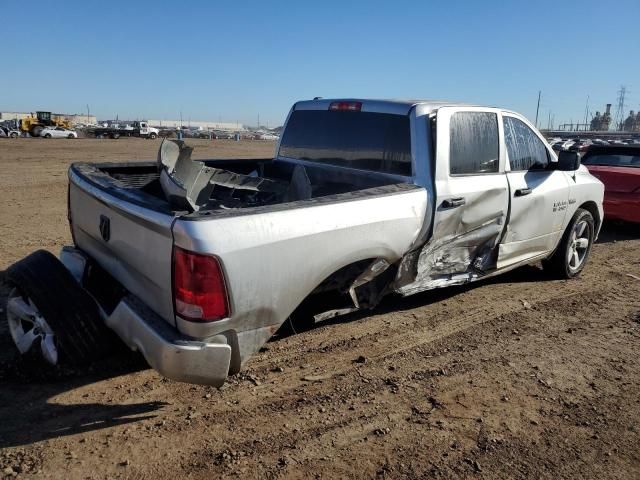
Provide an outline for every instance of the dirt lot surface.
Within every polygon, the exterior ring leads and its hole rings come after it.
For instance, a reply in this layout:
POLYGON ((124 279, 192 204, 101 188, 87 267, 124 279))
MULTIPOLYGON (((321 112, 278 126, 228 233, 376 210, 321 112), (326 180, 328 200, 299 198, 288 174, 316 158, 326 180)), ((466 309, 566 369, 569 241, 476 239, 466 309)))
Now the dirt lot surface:
MULTIPOLYGON (((640 478, 640 232, 636 228, 607 225, 582 276, 570 281, 549 280, 538 267, 528 267, 469 288, 447 289, 389 301, 366 315, 353 315, 320 324, 312 331, 273 340, 220 390, 171 382, 149 369, 139 356, 124 351, 93 366, 75 371, 45 369, 26 359, 18 359, 3 322, 0 328, 0 477, 173 479, 178 478, 478 478, 640 478)), ((54 252, 70 241, 66 220, 66 169, 70 161, 154 159, 159 142, 138 140, 21 140, 0 142, 0 269, 42 246, 54 252)), ((195 141, 197 157, 270 156, 274 144, 195 141)), ((0 308, 7 292, 0 290, 0 308)))

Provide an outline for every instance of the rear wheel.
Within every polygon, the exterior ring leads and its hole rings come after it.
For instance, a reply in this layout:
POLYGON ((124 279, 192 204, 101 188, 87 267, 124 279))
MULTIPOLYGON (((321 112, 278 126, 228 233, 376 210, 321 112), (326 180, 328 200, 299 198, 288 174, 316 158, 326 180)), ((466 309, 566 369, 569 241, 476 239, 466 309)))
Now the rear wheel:
POLYGON ((545 270, 558 277, 568 279, 576 276, 582 271, 586 264, 593 242, 595 234, 595 224, 593 216, 589 211, 580 208, 576 212, 565 232, 554 254, 542 263, 545 270))
POLYGON ((76 365, 87 363, 102 356, 107 352, 113 335, 100 318, 97 305, 91 297, 76 281, 70 273, 57 258, 48 252, 41 249, 9 267, 7 276, 11 289, 7 304, 7 320, 11 336, 20 353, 25 354, 29 352, 39 353, 46 362, 53 365, 63 364, 76 365))
POLYGON ((72 134, 70 134, 66 137, 69 139, 75 139, 75 136, 72 134))
POLYGON ((116 133, 112 133, 111 136, 112 139, 118 139, 120 136, 120 134, 116 133))

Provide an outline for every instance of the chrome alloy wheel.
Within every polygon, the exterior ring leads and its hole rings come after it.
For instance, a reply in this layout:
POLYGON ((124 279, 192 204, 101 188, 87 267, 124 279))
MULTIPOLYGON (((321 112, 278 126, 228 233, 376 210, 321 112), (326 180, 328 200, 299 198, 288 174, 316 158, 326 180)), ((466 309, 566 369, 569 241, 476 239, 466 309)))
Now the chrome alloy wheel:
POLYGON ((9 294, 7 305, 7 317, 10 333, 15 344, 21 354, 27 353, 35 344, 39 343, 42 355, 47 362, 53 365, 58 364, 58 351, 56 343, 55 335, 51 328, 31 300, 20 294, 15 287, 9 294))
POLYGON ((571 271, 576 271, 581 267, 587 255, 592 237, 591 231, 591 227, 585 219, 575 224, 569 240, 569 246, 567 250, 567 255, 568 265, 571 271))

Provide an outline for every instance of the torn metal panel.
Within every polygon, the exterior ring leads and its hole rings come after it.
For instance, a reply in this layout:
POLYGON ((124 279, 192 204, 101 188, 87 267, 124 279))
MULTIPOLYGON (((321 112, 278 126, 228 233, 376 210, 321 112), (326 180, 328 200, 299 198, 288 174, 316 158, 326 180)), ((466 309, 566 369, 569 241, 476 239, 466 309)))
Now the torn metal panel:
POLYGON ((404 258, 403 268, 411 268, 414 263, 416 270, 414 282, 400 287, 396 290, 403 295, 408 295, 424 290, 441 286, 465 283, 481 276, 482 272, 491 268, 495 265, 495 247, 502 231, 501 219, 495 219, 475 229, 456 236, 450 236, 430 242, 422 250, 404 258))
POLYGON ((158 155, 158 163, 161 171, 160 178, 161 186, 170 204, 179 208, 197 210, 206 203, 214 187, 209 183, 210 175, 203 163, 192 161, 191 156, 193 149, 180 140, 166 140, 162 142, 158 155))
POLYGON ((253 175, 246 175, 208 166, 203 162, 191 160, 192 148, 187 146, 180 140, 163 140, 158 156, 158 162, 161 169, 160 182, 163 190, 168 200, 171 204, 180 208, 189 208, 196 211, 208 203, 216 186, 223 187, 233 190, 239 190, 268 193, 284 196, 288 191, 289 183, 283 181, 270 179, 253 175))
POLYGON ((469 282, 484 275, 484 273, 495 268, 497 259, 497 248, 503 232, 508 204, 507 189, 502 187, 466 194, 466 203, 461 207, 451 209, 440 205, 435 214, 433 235, 430 240, 421 247, 405 255, 400 264, 395 284, 395 291, 403 295, 408 295, 432 288, 469 282))
POLYGON ((379 258, 372 262, 366 270, 356 278, 349 289, 349 293, 356 308, 373 308, 378 304, 385 294, 389 292, 389 286, 393 281, 396 274, 395 268, 390 268, 391 266, 389 262, 383 258, 379 258))

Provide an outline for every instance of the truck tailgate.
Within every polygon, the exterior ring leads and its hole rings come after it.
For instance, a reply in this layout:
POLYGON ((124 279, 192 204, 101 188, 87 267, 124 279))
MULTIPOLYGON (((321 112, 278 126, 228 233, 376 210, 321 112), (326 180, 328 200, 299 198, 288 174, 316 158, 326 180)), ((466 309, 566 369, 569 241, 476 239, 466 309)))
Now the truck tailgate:
POLYGON ((124 286, 169 323, 174 324, 172 284, 172 249, 173 241, 171 228, 175 217, 169 213, 160 212, 131 202, 124 201, 104 186, 98 185, 72 169, 70 173, 69 192, 69 207, 71 227, 76 245, 89 255, 124 286))

